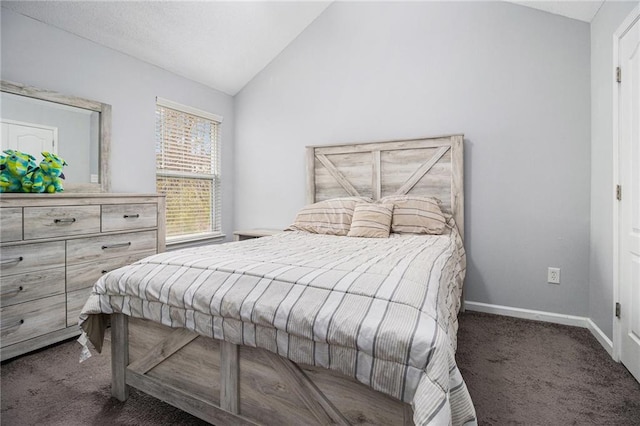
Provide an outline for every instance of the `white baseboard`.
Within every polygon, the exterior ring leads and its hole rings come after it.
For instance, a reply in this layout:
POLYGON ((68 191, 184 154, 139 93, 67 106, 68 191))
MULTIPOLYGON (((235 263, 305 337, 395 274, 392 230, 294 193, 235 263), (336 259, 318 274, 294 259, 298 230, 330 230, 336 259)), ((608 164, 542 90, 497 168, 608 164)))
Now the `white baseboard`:
POLYGON ((613 346, 612 342, 590 318, 549 312, 526 309, 468 301, 464 301, 465 310, 466 310, 500 315, 559 324, 580 327, 589 329, 594 336, 611 357, 613 353, 613 346))
POLYGON ((595 323, 588 317, 588 325, 587 327, 611 357, 615 359, 613 356, 613 343, 595 323))

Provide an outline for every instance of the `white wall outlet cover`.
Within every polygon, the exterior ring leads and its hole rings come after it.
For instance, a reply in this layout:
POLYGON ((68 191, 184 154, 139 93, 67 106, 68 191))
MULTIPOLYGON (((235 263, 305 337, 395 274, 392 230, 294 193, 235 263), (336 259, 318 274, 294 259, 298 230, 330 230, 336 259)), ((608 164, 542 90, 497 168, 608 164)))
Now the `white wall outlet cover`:
POLYGON ((550 267, 548 269, 548 277, 547 279, 548 283, 556 284, 560 284, 560 268, 550 267))

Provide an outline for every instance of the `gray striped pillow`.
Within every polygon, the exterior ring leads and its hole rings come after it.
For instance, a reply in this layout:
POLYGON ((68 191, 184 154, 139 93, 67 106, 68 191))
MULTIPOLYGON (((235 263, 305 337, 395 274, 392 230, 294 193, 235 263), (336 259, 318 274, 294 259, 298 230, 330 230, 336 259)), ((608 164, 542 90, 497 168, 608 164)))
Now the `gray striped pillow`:
POLYGON ((393 210, 394 206, 392 203, 382 204, 360 203, 355 206, 353 218, 350 229, 347 235, 349 237, 384 238, 388 238, 389 236, 393 210))
POLYGON ((447 221, 440 208, 440 201, 436 198, 405 195, 403 196, 390 196, 382 198, 380 202, 390 203, 394 203, 393 217, 392 219, 391 232, 398 233, 433 234, 438 235, 444 232, 447 221))
POLYGON ((369 202, 372 200, 362 197, 347 197, 326 200, 306 206, 299 211, 293 224, 286 229, 291 230, 303 231, 311 233, 346 236, 350 228, 355 207, 357 203, 369 202))

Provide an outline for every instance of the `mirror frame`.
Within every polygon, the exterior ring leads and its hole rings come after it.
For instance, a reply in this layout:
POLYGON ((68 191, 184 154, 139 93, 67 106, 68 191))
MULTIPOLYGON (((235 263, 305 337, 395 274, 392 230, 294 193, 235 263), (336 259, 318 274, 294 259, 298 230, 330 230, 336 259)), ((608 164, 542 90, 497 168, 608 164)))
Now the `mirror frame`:
POLYGON ((4 80, 0 80, 0 91, 13 94, 94 111, 99 113, 99 183, 88 183, 64 184, 65 192, 110 192, 110 181, 109 164, 111 137, 111 105, 78 97, 66 95, 56 92, 31 86, 21 84, 4 80))

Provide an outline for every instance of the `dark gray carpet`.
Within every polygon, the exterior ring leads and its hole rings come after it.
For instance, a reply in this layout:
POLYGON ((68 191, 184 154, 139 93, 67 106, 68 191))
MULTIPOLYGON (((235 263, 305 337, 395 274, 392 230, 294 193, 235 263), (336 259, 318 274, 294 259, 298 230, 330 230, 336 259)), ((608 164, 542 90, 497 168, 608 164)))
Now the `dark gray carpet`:
POLYGON ((486 425, 520 424, 532 425, 640 425, 640 386, 622 364, 615 363, 587 329, 485 314, 467 312, 461 316, 458 342, 457 361, 474 402, 480 423, 486 425))
MULTIPOLYGON (((480 424, 491 425, 513 424, 536 425, 640 425, 640 386, 622 365, 615 363, 586 329, 577 328, 476 313, 463 313, 460 318, 458 362, 475 404, 480 424)), ((109 356, 97 355, 78 365, 79 345, 73 340, 4 363, 1 367, 1 404, 0 421, 4 425, 203 425, 200 420, 134 390, 126 404, 110 398, 109 356)), ((110 353, 107 345, 104 353, 110 353)))

